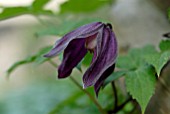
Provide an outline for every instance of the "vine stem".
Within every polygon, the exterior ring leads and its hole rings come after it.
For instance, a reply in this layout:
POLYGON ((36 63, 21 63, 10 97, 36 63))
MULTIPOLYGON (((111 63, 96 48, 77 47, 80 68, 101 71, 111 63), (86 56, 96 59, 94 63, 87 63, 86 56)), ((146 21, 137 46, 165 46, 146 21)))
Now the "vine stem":
MULTIPOLYGON (((93 102, 96 106, 100 112, 102 114, 107 114, 103 109, 102 107, 96 99, 96 98, 91 95, 87 90, 83 89, 81 85, 71 76, 70 77, 70 78, 75 85, 89 97, 93 102)), ((51 60, 47 61, 53 66, 56 68, 58 65, 54 62, 51 60)))

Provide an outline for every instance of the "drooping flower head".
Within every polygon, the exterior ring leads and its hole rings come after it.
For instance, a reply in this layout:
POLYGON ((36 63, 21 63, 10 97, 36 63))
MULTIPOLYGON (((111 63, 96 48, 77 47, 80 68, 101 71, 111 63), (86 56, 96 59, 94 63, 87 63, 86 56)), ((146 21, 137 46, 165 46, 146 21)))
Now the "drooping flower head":
POLYGON ((85 88, 93 85, 97 96, 101 86, 106 78, 113 72, 115 66, 115 62, 117 55, 117 43, 115 35, 113 31, 112 32, 112 28, 111 24, 105 24, 101 22, 95 22, 80 27, 75 30, 72 31, 64 36, 56 42, 54 47, 53 48, 49 53, 44 56, 47 57, 53 57, 57 55, 64 50, 64 53, 62 62, 58 69, 58 78, 64 78, 68 77, 71 73, 74 67, 76 67, 78 64, 84 57, 87 53, 89 51, 94 54, 93 55, 93 56, 90 67, 87 69, 83 76, 83 87, 85 88))

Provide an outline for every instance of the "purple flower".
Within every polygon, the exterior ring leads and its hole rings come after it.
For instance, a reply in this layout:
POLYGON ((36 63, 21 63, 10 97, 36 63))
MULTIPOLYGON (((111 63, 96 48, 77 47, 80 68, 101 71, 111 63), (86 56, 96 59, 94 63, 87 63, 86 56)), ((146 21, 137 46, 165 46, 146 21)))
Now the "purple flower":
POLYGON ((89 86, 94 86, 95 91, 97 96, 101 86, 106 78, 113 72, 115 66, 115 62, 117 55, 117 43, 115 35, 110 24, 105 24, 101 22, 95 22, 80 27, 67 34, 60 39, 56 42, 54 47, 49 53, 44 56, 47 57, 52 57, 57 55, 62 51, 64 50, 64 53, 62 62, 58 69, 58 78, 63 78, 68 77, 71 73, 74 67, 78 66, 77 65, 83 58, 87 53, 89 51, 94 54, 93 55, 92 61, 90 66, 84 74, 83 77, 83 87, 85 88, 89 86))

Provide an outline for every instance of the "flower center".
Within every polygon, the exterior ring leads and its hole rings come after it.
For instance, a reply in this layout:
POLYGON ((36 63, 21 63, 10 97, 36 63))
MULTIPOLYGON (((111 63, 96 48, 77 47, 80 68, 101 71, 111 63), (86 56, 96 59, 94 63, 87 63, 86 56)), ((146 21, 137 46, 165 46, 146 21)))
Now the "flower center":
POLYGON ((97 38, 96 40, 97 33, 93 35, 86 38, 86 40, 85 47, 91 52, 89 53, 93 53, 95 48, 97 44, 97 38))

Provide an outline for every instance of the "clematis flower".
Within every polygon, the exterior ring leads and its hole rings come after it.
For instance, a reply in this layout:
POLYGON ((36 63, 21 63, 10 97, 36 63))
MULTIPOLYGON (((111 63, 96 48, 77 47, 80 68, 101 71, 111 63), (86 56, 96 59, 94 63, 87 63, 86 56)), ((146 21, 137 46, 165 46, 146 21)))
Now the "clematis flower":
POLYGON ((72 31, 64 36, 56 42, 54 47, 53 48, 49 53, 44 56, 47 57, 53 57, 57 55, 64 50, 64 53, 62 62, 58 69, 58 78, 64 78, 68 77, 71 73, 74 67, 76 67, 78 64, 84 57, 87 53, 89 51, 94 54, 93 55, 93 56, 90 67, 87 69, 83 76, 83 87, 86 88, 93 85, 97 96, 101 86, 106 78, 113 72, 115 66, 115 62, 117 55, 117 43, 115 35, 113 31, 112 32, 112 28, 111 24, 105 24, 101 22, 95 22, 80 27, 75 30, 72 31))

